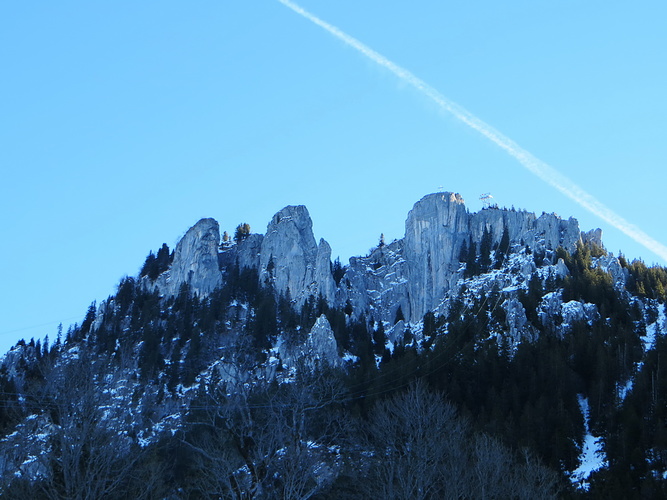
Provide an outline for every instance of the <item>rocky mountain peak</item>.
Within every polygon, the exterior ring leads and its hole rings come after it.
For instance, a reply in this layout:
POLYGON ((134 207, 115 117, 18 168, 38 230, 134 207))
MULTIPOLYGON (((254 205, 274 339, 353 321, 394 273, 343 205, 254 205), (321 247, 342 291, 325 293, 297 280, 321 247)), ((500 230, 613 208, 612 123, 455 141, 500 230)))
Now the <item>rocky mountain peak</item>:
MULTIPOLYGON (((24 498, 37 491, 59 498, 81 498, 94 480, 101 492, 123 470, 114 498, 138 498, 146 491, 159 498, 246 495, 283 498, 286 484, 326 485, 321 492, 333 498, 348 497, 352 481, 365 482, 367 477, 347 475, 358 469, 372 480, 384 477, 387 461, 401 455, 387 452, 387 437, 408 435, 416 395, 388 406, 381 396, 406 386, 431 382, 449 390, 475 422, 450 420, 426 433, 429 442, 444 437, 440 450, 459 450, 433 469, 432 483, 459 473, 456 484, 466 485, 454 496, 444 487, 433 497, 477 497, 468 485, 486 474, 479 464, 492 456, 491 473, 501 464, 512 481, 495 495, 501 499, 523 490, 527 497, 547 498, 544 477, 528 447, 519 464, 496 444, 520 436, 555 467, 552 484, 568 497, 577 498, 575 489, 602 488, 581 498, 601 496, 623 483, 622 497, 632 497, 645 473, 652 481, 641 485, 650 497, 665 497, 665 461, 659 458, 664 418, 654 410, 665 407, 665 398, 654 390, 665 355, 667 269, 626 262, 588 243, 602 243, 599 229, 581 234, 576 219, 491 207, 469 214, 461 195, 437 192, 418 201, 407 216, 405 238, 377 244, 365 256, 351 257, 347 266, 332 262, 329 243, 314 238, 309 211, 303 206, 287 206, 271 218, 265 235, 251 233, 241 224, 234 240, 221 243, 217 221, 204 218, 187 231, 171 255, 165 244, 155 256, 151 251, 138 278, 123 278, 116 294, 87 312, 85 319, 51 344, 24 340, 0 360, 0 387, 4 396, 0 417, 0 497, 24 498), (75 435, 103 468, 91 468, 69 441, 75 435), (63 464, 72 464, 84 475, 75 489, 63 480, 63 464), (491 424, 502 436, 464 434, 462 430, 491 424), (446 472, 449 463, 471 464, 473 476, 463 478, 460 468, 446 472), (215 419, 225 420, 224 432, 201 433, 215 419), (532 476, 533 491, 517 485, 518 478, 532 476), (369 405, 368 419, 358 419, 359 404, 369 405), (406 422, 388 433, 386 423, 400 419, 406 422), (163 450, 187 450, 186 461, 163 450), (168 472, 183 467, 182 484, 168 472), (186 283, 194 293, 175 297, 186 283), (641 477, 628 475, 637 462, 641 477), (647 436, 636 448, 637 434, 647 436), (381 415, 393 407, 401 413, 381 415), (565 493, 568 478, 574 489, 565 493)), ((433 392, 430 404, 416 408, 421 416, 456 415, 456 407, 429 406, 442 398, 433 392)), ((391 498, 383 485, 354 492, 356 497, 391 498)), ((494 479, 480 491, 492 491, 494 479)))
MULTIPOLYGON (((572 253, 581 240, 601 242, 601 232, 596 230, 582 235, 577 221, 572 218, 565 220, 554 214, 544 213, 538 217, 531 212, 493 207, 469 214, 461 195, 453 192, 440 192, 427 195, 417 202, 408 214, 405 225, 405 237, 390 244, 379 246, 364 257, 352 257, 345 271, 345 280, 333 281, 330 245, 323 239, 317 243, 313 233, 313 224, 307 208, 302 205, 287 206, 276 213, 268 223, 265 235, 252 234, 219 250, 219 225, 214 219, 203 219, 190 229, 176 247, 172 267, 147 285, 158 287, 163 294, 176 295, 183 283, 188 283, 194 293, 206 295, 225 282, 224 270, 234 266, 257 269, 260 283, 272 285, 277 294, 288 295, 299 309, 309 297, 321 296, 331 305, 337 307, 351 305, 355 316, 365 315, 386 322, 395 320, 399 307, 408 322, 419 322, 428 311, 436 310, 466 272, 467 266, 472 264, 461 261, 463 253, 484 252, 488 259, 495 255, 493 264, 489 261, 483 271, 502 264, 498 257, 524 248, 542 259, 561 245, 572 253)), ((541 262, 536 261, 523 271, 527 278, 541 262)))
POLYGON ((207 295, 222 284, 222 276, 219 270, 218 257, 218 251, 220 240, 219 223, 211 218, 203 218, 189 229, 177 245, 174 252, 174 259, 168 274, 162 276, 158 287, 170 296, 178 293, 183 282, 189 284, 192 292, 201 295, 207 295))
POLYGON ((433 309, 451 286, 449 282, 459 265, 458 256, 462 244, 468 236, 469 232, 468 214, 463 199, 459 194, 445 192, 427 195, 416 203, 408 215, 406 222, 405 245, 405 257, 408 263, 408 289, 410 305, 410 317, 414 320, 418 320, 429 310, 433 309))
POLYGON ((267 226, 267 231, 261 246, 259 268, 261 282, 271 281, 278 293, 289 294, 299 306, 311 295, 322 293, 326 298, 331 298, 334 288, 329 265, 331 249, 324 239, 317 245, 312 229, 312 221, 306 206, 301 206, 287 206, 275 214, 267 226))

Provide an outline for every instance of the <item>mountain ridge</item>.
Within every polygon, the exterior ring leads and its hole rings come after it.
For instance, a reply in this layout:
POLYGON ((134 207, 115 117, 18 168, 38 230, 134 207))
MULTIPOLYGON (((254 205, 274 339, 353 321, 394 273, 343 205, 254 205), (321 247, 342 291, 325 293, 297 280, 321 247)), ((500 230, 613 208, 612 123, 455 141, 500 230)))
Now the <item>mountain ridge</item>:
POLYGON ((94 484, 99 497, 174 498, 239 496, 301 498, 309 491, 318 498, 378 497, 407 486, 405 477, 431 477, 436 495, 480 496, 479 475, 496 478, 487 485, 500 496, 546 497, 588 495, 603 498, 626 496, 637 488, 657 494, 666 491, 667 455, 660 430, 664 377, 658 359, 667 351, 665 301, 667 270, 625 260, 603 250, 600 230, 581 231, 576 220, 492 207, 471 214, 456 193, 434 193, 419 200, 407 216, 405 237, 388 243, 382 240, 364 256, 351 257, 347 265, 332 261, 328 242, 315 240, 307 207, 287 206, 271 217, 265 234, 254 234, 240 223, 233 241, 221 237, 218 221, 203 218, 187 231, 172 253, 164 243, 157 253, 150 252, 138 276, 123 278, 115 294, 90 307, 81 325, 74 325, 52 342, 21 341, 0 360, 0 491, 11 496, 81 496, 87 484, 94 484), (426 442, 443 445, 432 463, 410 469, 417 451, 406 449, 403 439, 411 439, 410 421, 423 419, 434 409, 449 416, 443 428, 432 427, 426 442), (305 481, 300 494, 286 493, 298 476, 305 481), (67 475, 66 463, 81 471, 80 477, 67 475), (102 468, 95 469, 86 457, 93 453, 102 468), (448 485, 437 478, 459 477, 461 481, 448 485))
MULTIPOLYGON (((587 242, 602 246, 601 229, 581 233, 576 219, 563 220, 555 214, 542 214, 539 218, 530 212, 501 209, 493 207, 472 214, 467 211, 462 197, 456 193, 442 192, 428 195, 417 202, 407 216, 405 236, 388 247, 382 255, 375 255, 380 246, 365 257, 387 260, 389 250, 394 261, 383 263, 392 268, 398 279, 408 283, 408 287, 395 298, 411 321, 419 321, 427 311, 436 307, 458 277, 458 257, 464 244, 472 243, 479 247, 487 231, 491 246, 498 247, 506 229, 511 247, 522 244, 534 252, 553 251, 560 246, 573 253, 578 243, 587 242), (401 266, 403 258, 407 266, 401 266)), ((261 282, 271 278, 278 293, 289 293, 300 307, 309 295, 321 295, 334 306, 340 307, 353 297, 357 298, 355 309, 367 313, 371 304, 358 297, 368 295, 358 288, 366 286, 354 278, 366 274, 358 266, 361 257, 350 257, 349 271, 356 285, 349 292, 334 283, 328 268, 331 257, 330 245, 323 238, 317 245, 312 230, 312 221, 305 205, 284 207, 271 218, 265 235, 255 234, 223 249, 217 258, 226 265, 236 261, 241 268, 258 268, 261 282)), ((156 280, 155 285, 166 295, 176 295, 182 283, 188 283, 194 291, 208 293, 221 284, 220 277, 211 264, 214 240, 220 242, 219 225, 214 219, 202 219, 186 233, 177 246, 178 253, 180 248, 201 245, 201 249, 192 251, 189 261, 177 257, 167 286, 166 277, 156 280), (187 274, 181 269, 183 265, 193 274, 187 274), (202 225, 208 229, 200 235, 202 225)), ((386 322, 395 311, 382 311, 382 319, 386 322)))

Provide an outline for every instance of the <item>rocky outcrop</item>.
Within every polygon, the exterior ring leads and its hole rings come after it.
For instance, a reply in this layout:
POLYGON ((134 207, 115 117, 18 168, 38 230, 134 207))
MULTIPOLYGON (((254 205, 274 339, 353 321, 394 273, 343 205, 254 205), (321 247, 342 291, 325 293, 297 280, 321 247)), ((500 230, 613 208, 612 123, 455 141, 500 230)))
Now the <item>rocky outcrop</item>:
POLYGON ((502 304, 502 308, 504 309, 506 318, 505 322, 508 329, 508 337, 515 345, 519 343, 527 336, 528 340, 532 340, 526 327, 528 323, 525 310, 522 304, 518 298, 513 296, 504 301, 502 304))
POLYGON ((219 269, 218 250, 220 240, 219 225, 213 218, 206 218, 201 220, 186 232, 175 248, 173 262, 168 272, 162 274, 158 279, 156 285, 164 295, 176 295, 184 283, 189 284, 192 293, 196 293, 200 295, 207 295, 222 284, 222 275, 219 269))
POLYGON ((451 287, 451 280, 459 266, 458 257, 462 243, 469 237, 469 220, 462 196, 452 193, 436 193, 422 198, 409 213, 406 222, 406 232, 404 242, 408 273, 409 311, 403 311, 406 317, 414 321, 420 320, 426 312, 436 307, 451 287))
POLYGON ((582 232, 581 236, 584 243, 591 243, 603 248, 602 239, 602 231, 599 227, 586 232, 582 232))
POLYGON ((492 247, 496 249, 506 231, 509 239, 509 248, 502 250, 506 252, 525 244, 532 252, 542 252, 562 246, 570 252, 574 251, 581 238, 578 222, 574 219, 563 220, 555 214, 542 214, 539 218, 529 212, 491 208, 472 214, 468 213, 460 195, 452 193, 436 193, 425 197, 417 203, 409 214, 406 222, 405 247, 405 258, 408 262, 409 298, 409 319, 417 322, 427 311, 432 310, 439 304, 460 276, 457 272, 459 267, 458 259, 463 244, 471 241, 479 251, 485 233, 489 235, 492 247))
MULTIPOLYGON (((271 283, 277 293, 290 296, 298 309, 311 296, 322 296, 328 303, 341 308, 352 308, 354 317, 394 324, 399 307, 407 322, 419 322, 426 312, 437 310, 463 277, 465 265, 459 261, 463 245, 479 251, 486 236, 494 253, 505 236, 509 241, 506 249, 499 249, 505 254, 524 252, 532 257, 514 260, 512 271, 520 273, 526 280, 539 267, 553 262, 553 251, 561 245, 572 253, 581 241, 601 243, 599 230, 581 234, 576 219, 563 220, 557 215, 544 213, 540 216, 524 211, 489 208, 470 214, 461 195, 449 192, 429 194, 417 202, 407 216, 404 238, 375 248, 365 257, 352 257, 340 282, 335 283, 331 269, 331 248, 323 238, 317 244, 312 229, 312 221, 305 206, 287 206, 275 214, 269 223, 265 235, 252 234, 233 245, 226 245, 219 251, 219 225, 212 219, 203 219, 187 232, 176 248, 172 267, 147 286, 156 286, 167 295, 176 295, 183 283, 188 283, 194 292, 204 296, 223 283, 225 273, 233 266, 257 269, 261 284, 271 283)), ((599 264, 609 269, 619 283, 623 278, 623 271, 615 260, 599 264)), ((521 329, 521 316, 515 304, 507 303, 518 318, 514 330, 518 336, 521 329)), ((554 271, 561 277, 568 273, 564 262, 558 262, 554 271)))
MULTIPOLYGON (((418 201, 407 216, 405 237, 390 244, 373 249, 368 256, 351 258, 349 266, 336 292, 335 306, 344 307, 349 302, 357 318, 362 314, 371 319, 392 322, 399 306, 408 321, 415 322, 421 320, 424 314, 437 308, 462 276, 462 264, 459 260, 463 246, 473 243, 478 253, 485 234, 489 235, 491 248, 497 248, 506 232, 509 239, 508 248, 502 249, 505 254, 525 248, 535 255, 535 259, 524 259, 520 262, 523 267, 520 271, 527 279, 550 251, 562 246, 572 253, 582 238, 577 221, 573 219, 564 220, 555 214, 543 214, 538 218, 531 212, 492 208, 471 214, 466 210, 463 198, 455 193, 445 192, 428 195, 418 201)), ((563 276, 568 273, 564 263, 559 263, 557 269, 559 275, 563 276)))
POLYGON ((279 339, 271 354, 270 362, 282 365, 283 369, 293 369, 304 366, 310 369, 327 365, 331 367, 341 366, 343 362, 338 350, 338 345, 332 328, 326 316, 322 314, 317 319, 303 341, 299 343, 283 338, 279 339))
POLYGON ((596 305, 591 303, 584 303, 580 301, 574 301, 574 300, 562 304, 561 309, 561 313, 564 325, 570 325, 575 322, 580 321, 593 322, 599 315, 596 305))
POLYGON ((342 308, 349 304, 352 308, 354 316, 358 318, 363 314, 369 319, 393 323, 399 306, 404 311, 409 311, 408 292, 408 272, 407 263, 403 255, 403 240, 399 240, 373 249, 369 255, 364 257, 352 257, 346 272, 336 292, 335 305, 342 308))
POLYGON ((595 266, 610 274, 615 286, 618 288, 624 287, 629 276, 629 272, 627 269, 623 268, 619 260, 613 255, 609 254, 609 255, 602 256, 596 259, 594 263, 595 266))
POLYGON ((223 275, 223 280, 225 280, 228 273, 232 271, 236 267, 239 271, 245 268, 259 269, 261 246, 263 239, 263 235, 259 234, 250 234, 235 244, 228 244, 222 247, 218 255, 219 265, 223 275))
POLYGON ((269 223, 266 234, 262 241, 259 260, 260 282, 271 281, 278 293, 287 294, 287 292, 299 307, 312 295, 316 296, 321 293, 327 300, 332 301, 335 288, 330 267, 330 257, 331 249, 323 239, 317 246, 312 229, 312 221, 305 206, 288 206, 276 213, 269 223))
POLYGON ((325 364, 331 366, 339 366, 342 362, 338 352, 338 346, 331 326, 325 315, 321 315, 316 321, 306 341, 303 352, 305 364, 313 369, 318 364, 325 364))
POLYGON ((250 234, 236 245, 235 246, 235 252, 236 262, 240 269, 247 268, 259 268, 262 243, 264 238, 262 234, 250 234))
POLYGON ((581 241, 581 235, 578 223, 573 217, 565 221, 555 214, 544 213, 538 218, 531 212, 489 208, 470 215, 470 231, 473 241, 478 243, 482 240, 484 229, 490 233, 493 246, 497 245, 501 240, 503 232, 507 230, 511 245, 523 244, 536 253, 547 249, 556 250, 560 245, 572 253, 576 248, 576 244, 581 241))
POLYGON ((324 239, 320 239, 318 246, 315 267, 314 279, 317 286, 317 296, 321 295, 331 304, 335 298, 336 288, 331 269, 331 247, 324 239))

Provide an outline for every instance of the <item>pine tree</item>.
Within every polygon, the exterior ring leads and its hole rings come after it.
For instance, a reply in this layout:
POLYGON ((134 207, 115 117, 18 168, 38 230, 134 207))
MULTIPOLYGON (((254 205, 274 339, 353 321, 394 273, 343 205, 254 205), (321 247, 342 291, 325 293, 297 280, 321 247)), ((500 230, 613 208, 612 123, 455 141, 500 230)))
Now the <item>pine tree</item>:
POLYGON ((235 231, 234 240, 237 244, 247 238, 250 234, 251 229, 249 223, 242 223, 237 226, 235 231))
POLYGON ((430 349, 435 339, 436 333, 436 319, 434 314, 432 311, 428 311, 423 318, 423 326, 424 346, 426 349, 430 349))
POLYGON ((85 335, 89 333, 93 323, 96 317, 96 303, 94 300, 89 307, 87 313, 81 326, 81 334, 85 336, 85 335))
POLYGON ((62 323, 59 323, 57 330, 56 343, 55 341, 54 348, 59 351, 61 345, 62 339, 62 335, 63 327, 62 323))
POLYGON ((47 334, 44 339, 43 346, 43 355, 45 356, 49 354, 49 338, 48 334, 47 334))
POLYGON ((502 266, 509 252, 510 248, 510 241, 508 227, 505 225, 502 236, 497 248, 495 256, 495 268, 499 270, 502 266))
POLYGON ((166 243, 163 243, 160 249, 158 250, 155 261, 155 268, 150 276, 153 280, 157 278, 157 276, 167 270, 169 266, 173 260, 173 252, 171 255, 169 248, 166 243))
POLYGON ((341 264, 340 260, 337 256, 331 267, 332 274, 337 286, 338 286, 345 273, 345 268, 341 264))
POLYGON ((479 265, 481 272, 486 272, 490 270, 491 264, 492 236, 489 230, 485 226, 482 237, 480 245, 479 265))
POLYGON ((469 250, 468 249, 468 245, 466 240, 464 240, 462 244, 459 252, 459 256, 458 258, 459 262, 463 263, 467 262, 468 258, 468 254, 469 250))
POLYGON ((469 245, 467 258, 466 263, 466 267, 464 275, 465 278, 469 278, 478 274, 479 274, 479 267, 477 257, 477 252, 476 243, 471 240, 469 245))
POLYGON ((383 322, 379 320, 377 328, 373 332, 373 339, 375 347, 374 352, 379 355, 383 354, 385 347, 386 338, 385 333, 383 322))
POLYGON ((152 251, 150 251, 141 269, 140 273, 140 277, 149 276, 152 272, 155 266, 156 257, 152 251))
POLYGON ((544 291, 541 279, 537 273, 533 273, 530 278, 528 284, 528 291, 520 291, 519 298, 524 307, 527 319, 532 322, 534 326, 540 326, 539 318, 537 309, 543 297, 544 291))

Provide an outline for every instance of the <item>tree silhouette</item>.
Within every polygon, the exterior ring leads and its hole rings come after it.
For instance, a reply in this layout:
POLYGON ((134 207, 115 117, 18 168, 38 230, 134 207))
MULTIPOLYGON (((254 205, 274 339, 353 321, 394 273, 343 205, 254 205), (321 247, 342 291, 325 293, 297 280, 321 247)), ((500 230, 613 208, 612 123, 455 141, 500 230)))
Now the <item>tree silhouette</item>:
POLYGON ((234 237, 234 242, 239 243, 248 237, 250 234, 251 229, 249 223, 241 223, 236 227, 234 237))

